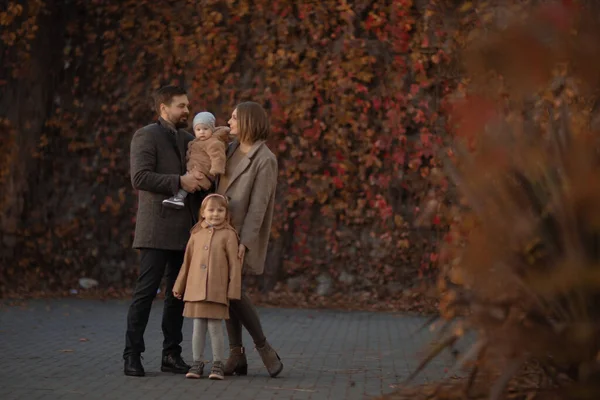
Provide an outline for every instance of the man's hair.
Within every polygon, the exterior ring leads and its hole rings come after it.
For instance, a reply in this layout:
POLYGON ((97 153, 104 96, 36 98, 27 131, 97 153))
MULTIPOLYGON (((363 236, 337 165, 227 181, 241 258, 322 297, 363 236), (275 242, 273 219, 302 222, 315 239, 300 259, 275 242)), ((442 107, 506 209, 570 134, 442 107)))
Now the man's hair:
POLYGON ((174 85, 167 85, 162 87, 155 91, 153 95, 154 105, 155 110, 159 116, 160 114, 160 108, 161 104, 166 104, 164 105, 170 106, 173 100, 173 97, 177 96, 186 95, 186 91, 182 88, 178 86, 174 85))
POLYGON ((266 112, 262 106, 255 102, 243 102, 236 107, 237 111, 238 127, 239 132, 238 137, 241 142, 252 144, 258 141, 268 139, 270 132, 270 126, 268 117, 266 112))

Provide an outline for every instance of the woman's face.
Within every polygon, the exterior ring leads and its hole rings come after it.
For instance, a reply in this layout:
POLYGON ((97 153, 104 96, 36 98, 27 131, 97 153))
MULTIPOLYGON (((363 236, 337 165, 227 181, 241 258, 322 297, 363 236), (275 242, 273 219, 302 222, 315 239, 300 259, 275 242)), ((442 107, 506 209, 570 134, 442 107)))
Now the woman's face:
POLYGON ((228 122, 230 129, 230 134, 233 135, 237 136, 238 134, 238 127, 237 112, 237 108, 234 110, 230 119, 228 122))

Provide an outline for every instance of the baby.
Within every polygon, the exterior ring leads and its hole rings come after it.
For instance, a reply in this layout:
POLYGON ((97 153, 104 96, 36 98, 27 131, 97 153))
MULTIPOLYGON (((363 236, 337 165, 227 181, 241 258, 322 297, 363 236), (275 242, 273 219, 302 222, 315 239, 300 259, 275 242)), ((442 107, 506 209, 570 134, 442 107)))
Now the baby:
MULTIPOLYGON (((216 175, 225 173, 226 155, 226 143, 228 139, 230 129, 227 127, 221 127, 215 128, 215 118, 213 114, 209 112, 201 112, 196 115, 193 120, 193 131, 196 138, 189 143, 186 156, 187 162, 186 166, 188 173, 194 174, 200 181, 200 187, 206 191, 211 187, 216 175)), ((167 199, 163 200, 162 204, 166 207, 180 209, 184 208, 184 200, 188 194, 185 190, 181 189, 177 194, 167 199)))

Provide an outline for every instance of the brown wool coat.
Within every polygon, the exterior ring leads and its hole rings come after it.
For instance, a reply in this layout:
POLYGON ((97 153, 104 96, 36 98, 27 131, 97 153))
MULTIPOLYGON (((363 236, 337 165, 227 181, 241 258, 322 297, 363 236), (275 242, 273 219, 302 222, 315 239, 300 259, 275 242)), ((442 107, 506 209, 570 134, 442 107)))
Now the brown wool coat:
POLYGON ((238 237, 234 229, 227 223, 217 227, 212 227, 203 221, 192 227, 191 236, 187 245, 183 263, 172 291, 183 293, 183 300, 187 302, 204 301, 219 303, 227 305, 229 300, 239 300, 241 296, 241 263, 237 255, 238 247, 238 237))
POLYGON ((185 149, 195 137, 181 128, 176 132, 160 119, 159 121, 142 128, 133 135, 130 150, 130 167, 131 181, 134 188, 138 190, 139 197, 133 248, 147 248, 184 251, 188 240, 191 228, 198 219, 198 212, 201 202, 208 192, 204 191, 198 192, 186 197, 185 202, 186 207, 182 210, 175 210, 164 207, 162 201, 176 194, 180 187, 180 176, 186 173, 185 149))
MULTIPOLYGON (((261 275, 264 271, 264 267, 270 235, 275 201, 275 192, 278 174, 277 160, 264 141, 258 141, 250 150, 233 171, 227 187, 220 193, 230 198, 229 207, 232 225, 239 234, 240 242, 246 246, 247 250, 245 255, 243 268, 244 274, 261 275)), ((240 144, 235 140, 229 147, 227 154, 228 159, 240 144)))
POLYGON ((213 180, 216 175, 225 173, 226 155, 226 143, 228 138, 229 128, 225 127, 218 127, 210 138, 205 140, 195 139, 189 143, 187 151, 187 170, 200 172, 213 180))

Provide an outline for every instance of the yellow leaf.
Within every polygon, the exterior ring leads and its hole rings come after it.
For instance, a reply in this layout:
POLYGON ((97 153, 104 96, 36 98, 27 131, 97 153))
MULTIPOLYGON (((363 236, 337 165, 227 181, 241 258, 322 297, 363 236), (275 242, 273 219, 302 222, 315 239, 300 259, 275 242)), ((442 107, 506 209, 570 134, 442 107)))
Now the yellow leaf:
POLYGON ((470 2, 466 2, 461 6, 460 11, 460 12, 464 12, 469 11, 472 7, 472 2, 468 1, 470 2))
POLYGON ((403 222, 404 222, 402 216, 398 215, 395 215, 394 218, 395 225, 399 227, 402 226, 403 222))

